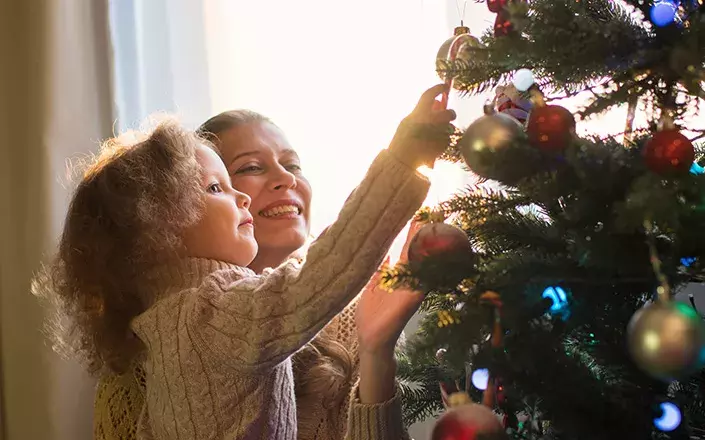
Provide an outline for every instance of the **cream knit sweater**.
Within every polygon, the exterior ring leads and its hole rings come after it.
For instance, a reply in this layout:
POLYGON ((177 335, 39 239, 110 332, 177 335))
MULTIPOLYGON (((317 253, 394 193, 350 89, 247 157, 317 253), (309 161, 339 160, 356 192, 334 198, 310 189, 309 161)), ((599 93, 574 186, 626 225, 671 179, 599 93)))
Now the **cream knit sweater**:
MULTIPOLYGON (((425 198, 428 188, 428 181, 384 150, 373 163, 364 180, 347 201, 337 221, 312 245, 302 266, 292 261, 258 276, 248 269, 210 260, 186 259, 180 265, 166 268, 154 279, 159 301, 133 321, 132 328, 147 346, 146 376, 147 384, 146 401, 140 419, 137 437, 143 439, 297 439, 297 423, 292 374, 291 356, 308 342, 353 299, 378 266, 392 241, 425 198)), ((373 426, 368 415, 363 413, 350 415, 347 435, 353 439, 387 439, 387 427, 373 426)), ((404 435, 400 425, 396 437, 404 435)))

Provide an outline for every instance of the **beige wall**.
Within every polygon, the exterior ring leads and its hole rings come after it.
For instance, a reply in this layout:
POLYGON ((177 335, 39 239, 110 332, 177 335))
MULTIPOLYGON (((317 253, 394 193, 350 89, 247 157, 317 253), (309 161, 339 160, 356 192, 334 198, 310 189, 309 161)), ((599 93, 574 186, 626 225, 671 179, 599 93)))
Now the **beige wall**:
POLYGON ((108 45, 106 0, 0 0, 0 352, 2 440, 79 440, 91 438, 91 415, 93 383, 74 363, 61 360, 50 351, 40 331, 44 314, 29 292, 29 281, 41 258, 53 245, 61 227, 69 192, 66 180, 66 158, 93 150, 97 141, 108 136, 112 126, 109 72, 110 49, 108 45))

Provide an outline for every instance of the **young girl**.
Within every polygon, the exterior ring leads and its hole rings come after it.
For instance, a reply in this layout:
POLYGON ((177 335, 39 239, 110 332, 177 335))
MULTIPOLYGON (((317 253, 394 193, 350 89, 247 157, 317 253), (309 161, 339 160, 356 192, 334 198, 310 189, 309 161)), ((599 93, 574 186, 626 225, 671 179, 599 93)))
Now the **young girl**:
MULTIPOLYGON (((311 245, 305 265, 289 262, 258 277, 247 268, 257 251, 247 196, 234 190, 222 160, 205 143, 173 122, 163 123, 141 141, 130 145, 119 139, 109 143, 81 181, 71 202, 56 261, 35 284, 35 291, 54 292, 72 323, 69 333, 93 370, 108 368, 120 373, 136 359, 143 360, 147 373, 147 400, 140 419, 138 438, 165 439, 238 439, 243 438, 296 439, 296 418, 290 358, 353 299, 378 266, 393 239, 425 198, 429 183, 414 171, 419 164, 431 164, 447 144, 446 128, 454 112, 432 110, 434 99, 444 88, 438 85, 425 93, 413 113, 401 125, 389 148, 376 158, 362 183, 351 195, 334 224, 311 245)), ((348 434, 352 438, 376 438, 380 429, 352 416, 348 434)))

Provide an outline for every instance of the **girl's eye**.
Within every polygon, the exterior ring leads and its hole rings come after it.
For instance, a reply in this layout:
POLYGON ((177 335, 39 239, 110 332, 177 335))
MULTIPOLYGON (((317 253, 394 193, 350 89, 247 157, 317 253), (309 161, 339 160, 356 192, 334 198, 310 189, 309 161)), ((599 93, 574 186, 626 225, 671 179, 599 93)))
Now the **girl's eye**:
POLYGON ((209 192, 215 194, 224 192, 223 191, 222 186, 218 183, 212 183, 208 188, 208 190, 209 192))

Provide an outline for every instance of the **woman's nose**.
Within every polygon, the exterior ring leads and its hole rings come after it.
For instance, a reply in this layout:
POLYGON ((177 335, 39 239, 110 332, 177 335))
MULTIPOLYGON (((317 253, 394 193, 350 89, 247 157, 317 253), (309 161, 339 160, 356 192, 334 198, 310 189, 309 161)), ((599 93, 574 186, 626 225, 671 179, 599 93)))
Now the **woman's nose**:
POLYGON ((251 197, 248 195, 244 193, 237 191, 235 191, 236 203, 239 208, 248 209, 250 209, 249 208, 251 204, 251 197))
POLYGON ((276 175, 272 181, 272 188, 276 190, 283 189, 290 189, 296 187, 296 176, 287 170, 282 168, 282 169, 278 171, 276 175))

